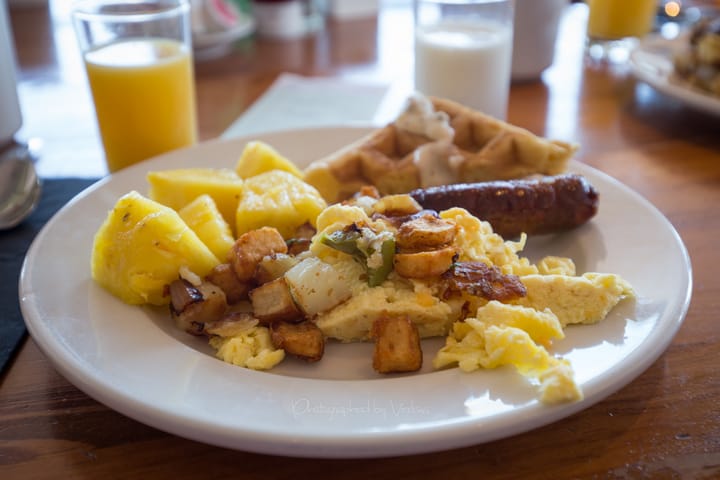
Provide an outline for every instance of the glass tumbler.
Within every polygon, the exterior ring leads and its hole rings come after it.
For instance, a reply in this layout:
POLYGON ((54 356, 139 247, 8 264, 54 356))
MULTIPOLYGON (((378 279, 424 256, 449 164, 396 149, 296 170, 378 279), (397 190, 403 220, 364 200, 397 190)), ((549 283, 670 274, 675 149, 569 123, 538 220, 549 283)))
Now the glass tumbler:
POLYGON ((82 0, 74 5, 73 22, 83 57, 106 157, 108 169, 112 172, 159 154, 195 143, 197 138, 195 92, 189 5, 186 0, 82 0))
POLYGON ((414 0, 415 48, 415 66, 414 71, 415 89, 424 94, 450 99, 500 119, 506 119, 511 74, 513 29, 513 0, 414 0))

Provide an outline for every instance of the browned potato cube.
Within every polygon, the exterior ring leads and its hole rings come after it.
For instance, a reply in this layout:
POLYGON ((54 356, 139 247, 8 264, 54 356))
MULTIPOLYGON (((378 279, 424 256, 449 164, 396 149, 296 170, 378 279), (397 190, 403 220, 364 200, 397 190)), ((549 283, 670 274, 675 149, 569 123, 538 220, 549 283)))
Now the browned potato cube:
POLYGON ((248 293, 251 287, 249 283, 240 281, 230 264, 227 263, 218 265, 207 275, 206 280, 219 287, 225 293, 228 304, 234 304, 240 301, 248 298, 248 293))
POLYGON ((296 305, 288 287, 284 277, 281 277, 273 281, 267 283, 250 291, 249 295, 255 317, 264 324, 268 324, 273 321, 280 320, 298 320, 302 318, 302 314, 296 305))
POLYGON ((196 286, 183 279, 178 279, 170 284, 167 289, 171 299, 170 306, 171 315, 178 327, 188 333, 195 335, 202 335, 205 323, 216 321, 223 317, 227 309, 227 304, 224 292, 214 284, 206 282, 196 286))
POLYGON ((324 336, 321 330, 311 321, 306 321, 301 323, 295 324, 284 322, 273 322, 270 327, 271 337, 272 342, 275 347, 285 350, 286 353, 291 354, 309 362, 316 362, 322 358, 324 351, 324 336))
POLYGON ((373 358, 373 368, 380 373, 411 372, 419 370, 422 365, 422 353, 419 334, 417 328, 407 316, 383 316, 374 321, 372 326, 371 335, 375 342, 375 346, 373 358))
POLYGON ((232 266, 240 281, 246 282, 252 279, 257 267, 258 263, 266 256, 278 253, 287 253, 287 246, 283 238, 276 228, 268 227, 263 227, 245 233, 238 238, 228 254, 228 261, 232 266))
POLYGON ((291 268, 299 262, 297 259, 287 254, 281 253, 277 253, 265 257, 258 263, 254 277, 255 282, 259 285, 270 282, 281 277, 291 268))

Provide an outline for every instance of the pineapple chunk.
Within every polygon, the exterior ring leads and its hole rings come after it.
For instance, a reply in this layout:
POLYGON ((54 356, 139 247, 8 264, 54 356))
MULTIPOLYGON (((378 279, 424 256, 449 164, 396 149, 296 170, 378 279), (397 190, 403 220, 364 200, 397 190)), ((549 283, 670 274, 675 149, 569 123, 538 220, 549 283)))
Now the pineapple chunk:
POLYGON ((209 249, 173 210, 132 191, 119 199, 95 235, 91 261, 92 276, 95 281, 128 304, 143 304, 164 305, 169 303, 169 297, 163 294, 165 286, 178 278, 180 267, 184 266, 199 276, 205 276, 220 262, 209 249))
POLYGON ((261 141, 252 141, 247 143, 236 166, 235 172, 244 179, 272 170, 280 170, 288 172, 300 178, 304 178, 302 172, 289 160, 283 156, 272 147, 261 141))
POLYGON ((209 194, 215 202, 218 209, 227 223, 233 227, 235 219, 235 213, 243 187, 243 181, 236 173, 229 169, 195 168, 155 171, 147 173, 147 179, 150 185, 149 198, 176 210, 180 209, 202 194, 209 194))
POLYGON ((245 180, 243 191, 236 214, 236 235, 239 236, 244 233, 264 226, 275 227, 285 239, 291 238, 299 226, 307 222, 315 226, 317 216, 327 205, 316 189, 288 172, 277 170, 272 170, 245 180))
POLYGON ((180 216, 186 223, 209 248, 217 258, 223 260, 227 258, 227 255, 234 242, 231 229, 227 222, 223 218, 211 196, 203 194, 178 211, 180 216))

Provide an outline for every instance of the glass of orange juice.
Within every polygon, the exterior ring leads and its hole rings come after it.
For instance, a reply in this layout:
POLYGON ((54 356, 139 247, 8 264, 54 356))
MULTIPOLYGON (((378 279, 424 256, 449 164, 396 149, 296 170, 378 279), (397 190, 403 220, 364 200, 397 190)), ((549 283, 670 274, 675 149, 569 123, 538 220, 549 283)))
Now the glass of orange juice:
POLYGON ((73 6, 73 21, 85 64, 109 171, 113 172, 161 153, 193 144, 197 141, 197 130, 190 19, 190 7, 186 0, 81 0, 73 6))
POLYGON ((639 38, 643 37, 652 30, 658 11, 658 0, 587 0, 589 11, 587 28, 588 46, 588 52, 591 58, 599 60, 608 60, 612 62, 622 62, 626 60, 631 49, 639 38))

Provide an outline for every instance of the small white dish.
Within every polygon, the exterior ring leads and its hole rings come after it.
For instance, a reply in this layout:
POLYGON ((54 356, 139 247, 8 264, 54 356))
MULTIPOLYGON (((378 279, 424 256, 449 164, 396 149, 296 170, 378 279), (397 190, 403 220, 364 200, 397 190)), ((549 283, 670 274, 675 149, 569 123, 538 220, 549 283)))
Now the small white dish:
POLYGON ((20 280, 20 305, 33 340, 67 379, 95 399, 131 418, 171 433, 223 447, 270 454, 310 457, 377 457, 430 452, 483 443, 536 428, 581 411, 631 382, 654 362, 668 346, 683 321, 691 296, 691 268, 688 254, 678 234, 665 217, 644 198, 603 173, 573 161, 570 169, 586 176, 600 192, 600 213, 589 223, 567 234, 531 238, 526 253, 532 260, 549 253, 573 257, 580 271, 616 272, 632 283, 639 299, 621 303, 598 325, 569 327, 565 338, 551 351, 570 360, 586 398, 580 402, 549 406, 538 403, 536 387, 510 368, 464 373, 456 369, 433 372, 429 362, 443 339, 423 342, 426 362, 421 373, 384 377, 371 370, 371 344, 329 344, 324 360, 312 365, 288 359, 271 372, 257 372, 226 364, 215 358, 206 341, 176 330, 167 310, 127 306, 94 283, 90 276, 90 256, 94 233, 119 197, 132 189, 147 192, 146 173, 151 170, 204 166, 232 168, 247 140, 263 140, 301 165, 362 137, 369 130, 343 127, 288 131, 230 140, 218 140, 164 155, 113 174, 85 190, 60 210, 39 233, 28 252, 20 280))
POLYGON ((631 52, 629 64, 632 72, 640 80, 648 84, 660 92, 678 100, 691 107, 715 115, 720 115, 720 98, 689 85, 674 74, 673 53, 687 40, 682 37, 667 39, 657 35, 650 35, 642 40, 636 48, 631 52))

